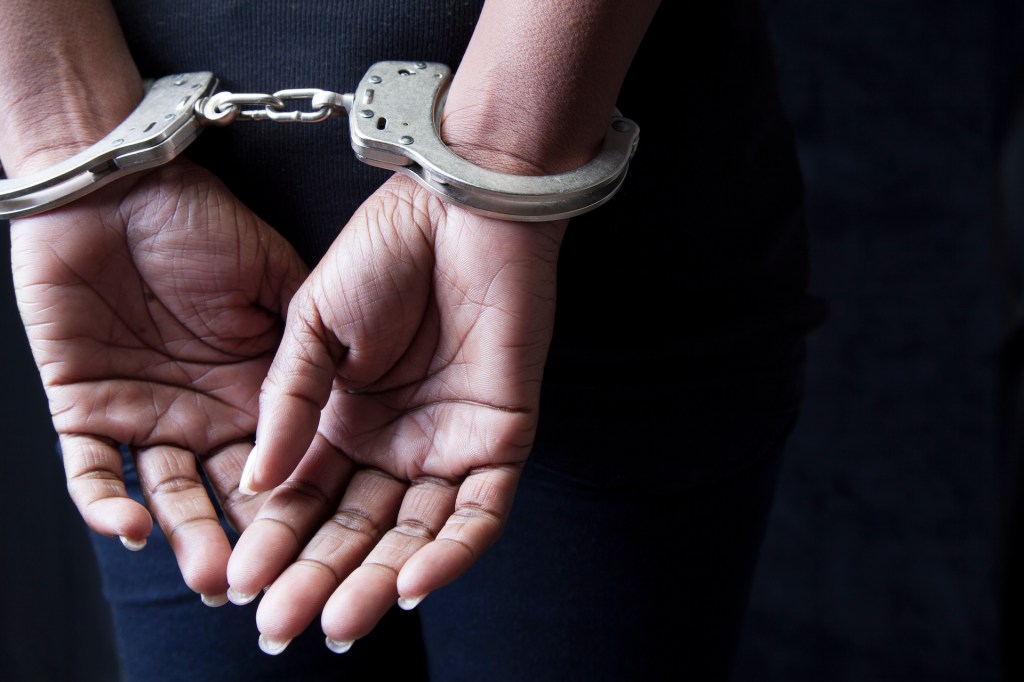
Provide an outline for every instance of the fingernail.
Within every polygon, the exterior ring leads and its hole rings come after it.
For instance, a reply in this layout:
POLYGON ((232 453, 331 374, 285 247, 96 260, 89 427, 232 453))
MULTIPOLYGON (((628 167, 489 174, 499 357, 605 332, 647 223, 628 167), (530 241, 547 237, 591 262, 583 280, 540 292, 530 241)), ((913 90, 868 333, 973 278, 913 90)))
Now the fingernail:
POLYGON ((142 550, 146 546, 147 542, 145 538, 138 540, 133 540, 124 536, 119 536, 119 538, 124 547, 133 552, 142 550))
POLYGON ((254 446, 247 460, 242 473, 238 489, 240 493, 251 496, 258 494, 252 489, 252 485, 257 455, 257 448, 254 446))
POLYGON ((290 643, 291 639, 282 641, 268 639, 263 635, 261 634, 258 641, 260 649, 265 653, 271 655, 277 655, 284 651, 290 643))
POLYGON ((411 610, 417 606, 427 595, 421 595, 421 596, 409 598, 398 597, 397 603, 399 607, 405 610, 411 610))
POLYGON ((201 592, 201 601, 206 605, 210 607, 219 607, 225 605, 228 601, 228 596, 225 594, 208 595, 201 592))
POLYGON ((352 646, 354 642, 352 641, 340 641, 334 640, 329 637, 325 637, 325 644, 329 650, 335 653, 340 654, 347 652, 352 646))
POLYGON ((253 601, 258 593, 251 594, 247 594, 233 588, 229 587, 226 594, 227 599, 236 605, 244 605, 253 601))

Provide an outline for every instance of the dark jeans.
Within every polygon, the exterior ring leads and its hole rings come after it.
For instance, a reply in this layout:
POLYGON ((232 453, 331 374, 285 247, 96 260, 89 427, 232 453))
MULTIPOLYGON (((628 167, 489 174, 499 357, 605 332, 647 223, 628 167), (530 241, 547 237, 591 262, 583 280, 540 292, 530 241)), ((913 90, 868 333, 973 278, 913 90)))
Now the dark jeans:
MULTIPOLYGON (((113 614, 124 672, 128 681, 337 680, 531 681, 685 679, 728 680, 748 599, 748 591, 776 485, 781 453, 795 418, 793 412, 759 417, 734 415, 733 443, 762 445, 743 463, 695 485, 661 474, 645 481, 638 463, 656 453, 618 452, 611 457, 634 475, 617 477, 582 466, 571 474, 539 444, 526 469, 507 530, 498 543, 459 581, 433 594, 411 613, 394 609, 371 635, 357 642, 349 653, 337 656, 326 649, 318 621, 276 658, 263 654, 256 645, 255 604, 209 609, 183 584, 168 545, 157 529, 142 552, 127 552, 116 539, 95 537, 94 543, 113 614)), ((682 470, 691 456, 730 456, 708 450, 699 427, 682 419, 670 429, 686 445, 673 448, 682 470)), ((139 495, 133 466, 125 462, 131 491, 139 495)), ((722 449, 722 433, 715 433, 713 448, 722 449)), ((593 419, 591 429, 607 427, 593 419)))

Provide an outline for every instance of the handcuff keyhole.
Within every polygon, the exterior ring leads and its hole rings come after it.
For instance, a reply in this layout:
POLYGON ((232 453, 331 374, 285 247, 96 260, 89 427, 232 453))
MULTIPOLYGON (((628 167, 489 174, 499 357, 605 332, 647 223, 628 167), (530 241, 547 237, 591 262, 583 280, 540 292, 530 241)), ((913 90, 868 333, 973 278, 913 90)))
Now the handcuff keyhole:
POLYGON ((384 117, 379 117, 376 122, 376 126, 377 130, 384 130, 388 120, 384 117))

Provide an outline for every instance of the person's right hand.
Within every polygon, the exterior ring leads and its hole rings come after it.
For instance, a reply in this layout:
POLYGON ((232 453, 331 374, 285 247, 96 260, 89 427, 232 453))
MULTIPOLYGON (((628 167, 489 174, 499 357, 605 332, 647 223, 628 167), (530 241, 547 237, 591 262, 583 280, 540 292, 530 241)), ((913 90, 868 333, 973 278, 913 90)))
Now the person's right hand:
POLYGON ((62 450, 70 495, 89 527, 100 534, 120 538, 129 548, 140 549, 157 520, 175 553, 185 582, 211 605, 223 604, 230 545, 197 469, 197 456, 230 521, 241 531, 253 517, 262 499, 237 495, 237 487, 256 427, 259 389, 279 343, 284 310, 307 270, 288 242, 244 206, 212 174, 183 160, 154 171, 120 181, 60 209, 11 222, 12 258, 18 305, 41 376, 62 450), (128 497, 122 475, 121 445, 131 447, 148 510, 128 497))

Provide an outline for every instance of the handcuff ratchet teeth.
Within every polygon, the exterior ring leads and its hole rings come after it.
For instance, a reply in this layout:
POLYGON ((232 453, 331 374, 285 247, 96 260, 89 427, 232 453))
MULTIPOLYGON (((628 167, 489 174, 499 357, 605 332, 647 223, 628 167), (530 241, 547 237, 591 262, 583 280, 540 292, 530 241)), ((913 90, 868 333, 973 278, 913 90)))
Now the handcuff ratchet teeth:
POLYGON ((440 137, 440 119, 452 74, 447 65, 431 62, 384 61, 371 66, 352 95, 320 90, 283 90, 270 95, 217 93, 218 81, 211 72, 183 73, 149 82, 142 102, 126 120, 96 144, 50 169, 15 179, 0 179, 0 219, 12 219, 41 213, 73 201, 122 176, 161 165, 181 154, 206 126, 226 125, 237 120, 266 120, 282 122, 319 122, 338 116, 348 115, 351 144, 357 158, 370 165, 407 174, 433 193, 478 214, 514 221, 534 222, 567 218, 588 212, 609 201, 622 184, 638 142, 639 126, 615 111, 598 155, 580 168, 556 175, 526 176, 495 172, 475 165, 454 153, 440 137), (310 99, 314 111, 286 111, 286 100, 310 99))

